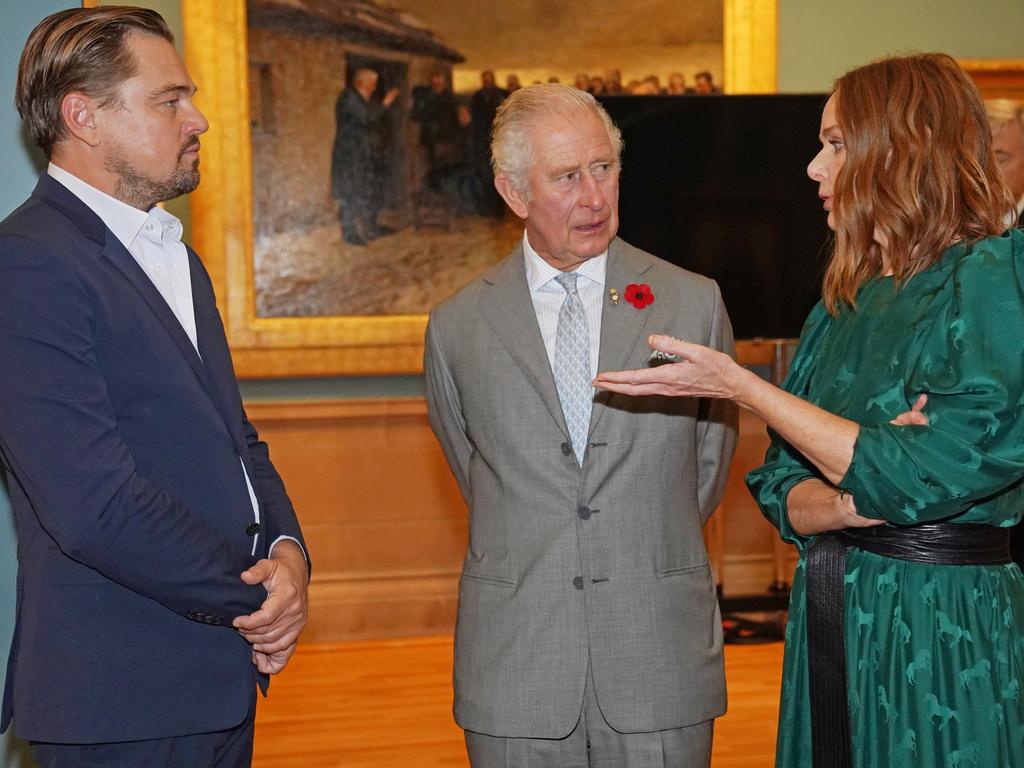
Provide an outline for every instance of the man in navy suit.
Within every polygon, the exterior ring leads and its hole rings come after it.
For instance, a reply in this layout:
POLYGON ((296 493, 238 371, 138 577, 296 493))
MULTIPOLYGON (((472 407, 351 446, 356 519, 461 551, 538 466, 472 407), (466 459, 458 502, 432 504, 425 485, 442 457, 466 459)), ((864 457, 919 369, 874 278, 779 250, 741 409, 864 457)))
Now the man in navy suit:
POLYGON ((196 188, 199 178, 199 137, 209 126, 192 101, 195 90, 163 18, 150 10, 109 7, 63 11, 44 19, 29 37, 19 67, 16 99, 27 133, 51 160, 31 197, 0 226, 0 456, 6 469, 18 532, 17 619, 3 702, 3 728, 12 721, 43 768, 71 766, 245 766, 251 762, 256 689, 287 664, 306 619, 307 559, 295 513, 264 444, 245 416, 209 277, 196 255, 180 241, 181 223, 155 205, 196 188))

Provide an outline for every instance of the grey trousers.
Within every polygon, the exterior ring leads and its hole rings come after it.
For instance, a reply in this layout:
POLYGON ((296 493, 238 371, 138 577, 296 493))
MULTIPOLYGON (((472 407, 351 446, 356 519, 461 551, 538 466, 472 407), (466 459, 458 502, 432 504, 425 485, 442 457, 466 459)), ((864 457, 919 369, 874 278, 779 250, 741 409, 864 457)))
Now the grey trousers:
POLYGON ((583 709, 578 724, 568 736, 558 739, 516 738, 498 737, 465 731, 467 750, 472 768, 709 768, 710 764, 714 720, 675 729, 642 733, 620 733, 609 726, 600 711, 591 675, 588 670, 583 709))

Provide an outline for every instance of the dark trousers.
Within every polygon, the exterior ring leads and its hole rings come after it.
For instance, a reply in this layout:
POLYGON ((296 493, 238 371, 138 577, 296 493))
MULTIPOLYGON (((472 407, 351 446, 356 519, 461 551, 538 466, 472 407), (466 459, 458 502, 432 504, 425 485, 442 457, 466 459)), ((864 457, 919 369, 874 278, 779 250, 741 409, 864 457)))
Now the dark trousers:
POLYGON ((152 740, 93 744, 60 744, 37 742, 29 742, 31 754, 41 768, 250 768, 252 760, 256 697, 254 689, 250 710, 245 720, 234 728, 216 732, 152 740))

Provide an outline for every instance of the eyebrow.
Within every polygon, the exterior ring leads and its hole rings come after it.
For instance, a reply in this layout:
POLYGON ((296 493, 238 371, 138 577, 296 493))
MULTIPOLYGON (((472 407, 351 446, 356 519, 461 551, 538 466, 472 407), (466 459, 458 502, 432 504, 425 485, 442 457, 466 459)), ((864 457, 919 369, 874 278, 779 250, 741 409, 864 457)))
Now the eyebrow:
POLYGON ((839 130, 839 126, 838 123, 835 123, 822 130, 819 134, 819 138, 822 139, 831 132, 834 131, 839 130))
MULTIPOLYGON (((551 172, 552 177, 557 177, 575 171, 581 170, 584 166, 580 164, 565 164, 567 165, 555 167, 551 172)), ((586 167, 605 164, 613 165, 617 162, 611 158, 599 158, 586 165, 586 167)))
POLYGON ((193 86, 172 83, 161 86, 149 92, 149 99, 156 99, 171 93, 193 95, 198 89, 193 86))

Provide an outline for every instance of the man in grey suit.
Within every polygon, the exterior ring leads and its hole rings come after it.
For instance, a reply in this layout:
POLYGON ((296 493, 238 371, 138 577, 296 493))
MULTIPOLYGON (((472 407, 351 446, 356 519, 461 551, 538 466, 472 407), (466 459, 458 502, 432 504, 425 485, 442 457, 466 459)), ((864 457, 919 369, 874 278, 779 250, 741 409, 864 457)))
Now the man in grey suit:
POLYGON ((713 720, 726 710, 719 610, 700 530, 721 498, 735 441, 735 411, 720 401, 631 398, 592 390, 596 371, 641 366, 648 362, 647 334, 664 332, 732 352, 731 327, 715 283, 616 240, 621 135, 591 95, 556 83, 519 89, 502 104, 495 119, 492 144, 495 184, 507 204, 525 223, 524 242, 500 263, 432 311, 427 331, 425 361, 429 417, 470 510, 470 539, 461 579, 455 650, 455 712, 474 768, 533 766, 682 767, 709 765, 713 720))

